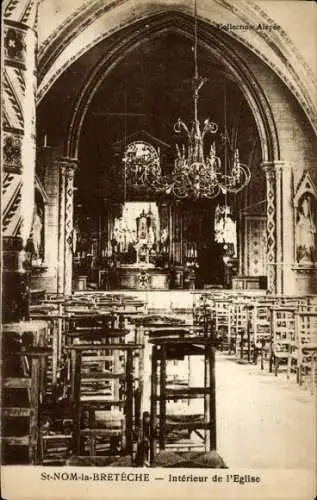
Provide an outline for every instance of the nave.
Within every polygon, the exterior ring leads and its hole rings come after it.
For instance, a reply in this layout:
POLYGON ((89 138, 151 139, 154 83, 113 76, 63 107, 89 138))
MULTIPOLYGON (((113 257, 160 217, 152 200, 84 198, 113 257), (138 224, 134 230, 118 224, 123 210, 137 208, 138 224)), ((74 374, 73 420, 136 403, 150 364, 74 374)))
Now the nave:
POLYGON ((316 337, 317 311, 316 296, 270 296, 216 290, 205 292, 150 292, 136 293, 82 292, 69 297, 50 295, 31 305, 30 322, 4 325, 3 410, 3 462, 8 464, 145 466, 160 467, 266 467, 298 467, 310 469, 314 464, 314 401, 316 393, 316 337))
MULTIPOLYGON (((28 480, 39 466, 49 474, 49 467, 67 475, 67 467, 92 466, 110 473, 118 465, 123 475, 131 465, 136 475, 176 475, 189 469, 223 469, 228 478, 238 469, 262 475, 260 490, 232 484, 245 500, 267 494, 266 471, 273 472, 273 497, 295 498, 301 481, 311 484, 315 479, 317 317, 317 103, 314 99, 317 77, 314 37, 316 21, 312 11, 315 2, 289 2, 286 16, 284 3, 255 0, 82 0, 4 0, 3 17, 2 145, 1 150, 2 185, 1 306, 2 389, 1 442, 2 465, 14 475, 15 465, 26 465, 28 480)), ((101 497, 124 496, 125 485, 100 483, 101 497)), ((12 478, 19 491, 13 495, 5 491, 3 498, 38 497, 24 487, 20 474, 12 478)), ((187 496, 214 498, 212 490, 193 484, 186 489, 187 496)), ((56 496, 51 483, 43 483, 39 473, 36 479, 44 485, 44 495, 56 496)), ((78 495, 63 493, 61 498, 88 496, 79 482, 78 495)), ((175 483, 166 496, 183 498, 175 483)), ((158 481, 151 490, 161 498, 158 481)))

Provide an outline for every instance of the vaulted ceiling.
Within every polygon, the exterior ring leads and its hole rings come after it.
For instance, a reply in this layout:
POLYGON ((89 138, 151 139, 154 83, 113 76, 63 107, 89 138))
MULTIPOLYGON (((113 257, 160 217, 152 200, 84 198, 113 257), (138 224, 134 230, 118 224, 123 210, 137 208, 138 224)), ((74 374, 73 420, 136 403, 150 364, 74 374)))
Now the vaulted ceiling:
MULTIPOLYGON (((110 167, 113 143, 141 129, 174 147, 173 123, 180 116, 190 124, 192 113, 191 78, 193 74, 192 46, 193 42, 193 0, 89 0, 78 5, 78 0, 41 0, 39 14, 38 93, 38 138, 47 134, 50 145, 61 149, 60 154, 79 155, 81 167, 76 177, 83 188, 92 182, 98 190, 103 189, 103 174, 110 167)), ((257 82, 250 71, 248 88, 243 88, 244 54, 250 54, 260 61, 264 69, 269 68, 270 74, 282 81, 302 109, 312 126, 317 128, 317 118, 314 75, 315 67, 311 58, 313 40, 302 40, 305 27, 312 33, 311 25, 316 16, 306 5, 301 7, 301 30, 294 30, 297 7, 292 7, 289 17, 281 7, 284 1, 214 0, 196 0, 199 32, 199 57, 200 73, 210 79, 202 90, 199 110, 201 119, 208 117, 224 126, 224 89, 226 84, 229 121, 240 115, 242 154, 251 151, 260 134, 262 141, 266 131, 254 119, 254 95, 257 82), (225 29, 227 25, 256 27, 260 22, 277 28, 271 29, 225 29)), ((261 160, 261 151, 256 150, 257 163, 261 160)), ((274 130, 273 119, 269 129, 274 130)), ((262 105, 267 100, 263 94, 262 105)))
MULTIPOLYGON (((192 80, 194 69, 191 41, 178 34, 168 33, 155 40, 139 46, 132 54, 121 61, 102 82, 89 106, 80 137, 79 157, 81 166, 76 179, 89 194, 93 182, 95 193, 100 192, 102 197, 106 197, 107 186, 122 189, 117 170, 111 179, 109 173, 115 160, 115 143, 120 141, 124 144, 131 135, 143 130, 168 146, 165 151, 165 159, 162 166, 167 168, 172 164, 175 157, 175 145, 180 139, 173 129, 174 124, 180 116, 190 127, 194 117, 192 89, 192 80)), ((199 117, 202 123, 208 117, 219 125, 219 132, 214 136, 210 136, 209 140, 216 140, 218 147, 222 147, 221 134, 226 127, 230 134, 235 126, 242 161, 249 163, 249 155, 258 136, 254 119, 250 109, 241 91, 222 65, 213 61, 207 51, 199 51, 199 64, 200 74, 208 78, 200 93, 199 106, 199 117)))
MULTIPOLYGON (((311 122, 316 124, 315 77, 317 73, 317 67, 314 55, 316 39, 306 36, 306 32, 315 33, 317 9, 313 6, 314 2, 292 2, 291 8, 289 2, 268 0, 253 2, 249 0, 198 0, 197 5, 198 18, 214 27, 224 24, 242 25, 275 24, 280 28, 271 30, 251 30, 238 29, 230 31, 229 35, 233 40, 238 41, 255 53, 272 68, 300 100, 311 122)), ((92 0, 84 1, 79 5, 78 0, 41 0, 39 14, 39 79, 38 100, 42 100, 57 78, 81 56, 98 43, 135 22, 146 19, 167 11, 173 11, 187 15, 193 15, 193 0, 137 0, 92 0)))

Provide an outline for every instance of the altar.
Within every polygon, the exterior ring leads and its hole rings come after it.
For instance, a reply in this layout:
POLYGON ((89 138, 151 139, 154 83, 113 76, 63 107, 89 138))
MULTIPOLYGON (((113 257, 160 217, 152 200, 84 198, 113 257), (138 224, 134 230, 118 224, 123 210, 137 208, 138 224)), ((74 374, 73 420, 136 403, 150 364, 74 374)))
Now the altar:
POLYGON ((134 204, 126 204, 123 216, 118 222, 114 232, 114 238, 120 251, 118 269, 118 287, 122 289, 145 290, 165 290, 169 288, 170 282, 170 274, 168 267, 164 268, 164 252, 166 252, 166 243, 164 233, 160 227, 156 203, 143 204, 139 203, 134 204))
POLYGON ((122 264, 119 270, 119 286, 123 289, 146 290, 165 290, 169 288, 169 273, 163 269, 158 268, 154 266, 122 264))

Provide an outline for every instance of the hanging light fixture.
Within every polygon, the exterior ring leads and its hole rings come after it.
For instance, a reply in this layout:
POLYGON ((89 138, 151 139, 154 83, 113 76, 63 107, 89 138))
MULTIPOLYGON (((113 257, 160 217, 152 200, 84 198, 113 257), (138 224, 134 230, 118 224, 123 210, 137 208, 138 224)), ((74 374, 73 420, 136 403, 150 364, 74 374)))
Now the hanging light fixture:
POLYGON ((197 8, 195 0, 195 7, 194 18, 195 22, 194 43, 194 57, 195 71, 193 83, 194 119, 191 131, 180 117, 174 126, 174 131, 180 135, 183 131, 187 136, 187 146, 177 147, 177 157, 175 161, 175 167, 170 180, 164 190, 170 190, 177 198, 215 198, 221 193, 236 193, 240 191, 249 183, 251 176, 249 168, 240 162, 238 149, 234 150, 232 165, 230 169, 230 161, 225 161, 224 169, 220 158, 216 153, 216 143, 212 142, 207 156, 204 152, 204 142, 206 134, 216 134, 218 130, 218 125, 207 118, 201 126, 198 116, 198 108, 199 92, 208 79, 199 76, 198 65, 198 59, 197 8))
MULTIPOLYGON (((228 158, 227 151, 227 129, 224 134, 225 146, 225 160, 223 166, 221 159, 216 153, 216 144, 214 140, 209 149, 209 153, 205 155, 205 145, 204 141, 207 134, 217 134, 219 126, 207 118, 201 126, 198 116, 198 108, 199 92, 208 79, 199 76, 197 51, 198 47, 197 20, 197 8, 195 0, 195 7, 194 18, 195 22, 194 39, 194 61, 195 73, 192 81, 194 109, 194 120, 190 130, 180 117, 174 125, 174 131, 178 134, 186 133, 187 139, 187 145, 176 145, 177 154, 172 172, 168 175, 162 175, 156 158, 151 167, 147 158, 138 162, 139 186, 147 187, 161 193, 171 194, 178 198, 191 198, 195 199, 204 198, 210 199, 215 198, 220 194, 237 193, 247 186, 251 178, 250 168, 240 162, 238 149, 234 148, 232 158, 228 158)), ((128 157, 127 150, 124 159, 125 168, 127 167, 128 157)), ((133 173, 133 169, 128 169, 128 175, 133 173)), ((226 108, 225 110, 225 126, 226 124, 226 108)))

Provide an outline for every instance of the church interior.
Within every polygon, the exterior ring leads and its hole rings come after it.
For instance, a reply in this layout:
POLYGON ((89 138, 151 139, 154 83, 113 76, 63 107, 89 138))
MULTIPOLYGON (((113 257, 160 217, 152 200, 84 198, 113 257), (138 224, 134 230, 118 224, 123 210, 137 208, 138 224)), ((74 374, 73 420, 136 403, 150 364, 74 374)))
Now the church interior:
MULTIPOLYGON (((290 439, 306 469, 314 468, 312 444, 300 441, 296 417, 313 429, 312 414, 317 381, 317 150, 316 67, 308 47, 274 2, 175 0, 109 2, 92 0, 86 2, 7 0, 3 6, 2 165, 2 464, 228 468, 233 464, 252 467, 256 443, 247 432, 258 424, 262 389, 281 401, 276 410, 287 416, 282 433, 271 412, 264 415, 282 456, 290 439), (233 448, 240 420, 248 419, 244 437, 247 453, 242 458, 233 448), (243 404, 241 388, 250 386, 256 402, 254 409, 243 404), (303 399, 286 400, 284 385, 303 399), (230 400, 237 419, 229 417, 230 400), (241 396, 235 403, 232 391, 241 396)), ((273 458, 262 442, 265 467, 276 467, 273 458)), ((295 467, 287 457, 284 466, 295 467)), ((294 2, 294 16, 300 7, 294 2)))

